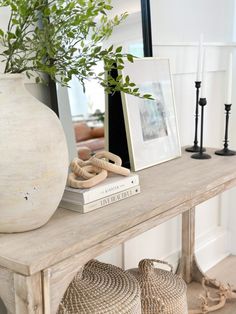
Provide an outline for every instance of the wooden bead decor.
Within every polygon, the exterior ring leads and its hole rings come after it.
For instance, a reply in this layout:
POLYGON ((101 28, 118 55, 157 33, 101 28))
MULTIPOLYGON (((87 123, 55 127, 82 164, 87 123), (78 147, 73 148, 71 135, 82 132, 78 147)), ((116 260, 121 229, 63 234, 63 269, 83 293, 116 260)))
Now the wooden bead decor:
POLYGON ((97 153, 93 156, 99 159, 104 158, 105 158, 114 162, 114 164, 120 166, 122 165, 122 161, 120 157, 110 152, 106 151, 102 151, 97 153))
POLYGON ((67 182, 69 186, 75 188, 79 188, 83 189, 86 188, 90 188, 105 180, 107 176, 107 171, 103 169, 94 167, 95 166, 85 166, 83 171, 93 174, 93 177, 92 177, 88 179, 84 180, 79 179, 77 175, 74 173, 73 172, 69 174, 68 178, 68 182, 67 182))
POLYGON ((200 295, 200 298, 202 303, 199 309, 195 310, 191 310, 190 309, 189 314, 205 314, 209 313, 214 312, 224 307, 227 301, 227 300, 231 300, 236 299, 236 289, 231 287, 229 284, 223 284, 220 282, 214 279, 206 278, 208 277, 203 277, 202 282, 202 286, 204 290, 205 294, 205 296, 200 295), (216 296, 212 296, 207 286, 217 288, 216 292, 216 296))
POLYGON ((130 170, 121 166, 122 162, 120 157, 112 153, 106 151, 102 151, 97 153, 88 160, 84 161, 76 157, 71 163, 70 167, 72 172, 68 175, 67 185, 74 188, 90 188, 96 185, 106 179, 108 172, 112 172, 120 175, 127 176, 130 174, 130 170), (113 163, 109 162, 110 159, 113 163))
POLYGON ((88 179, 93 178, 96 174, 96 172, 95 171, 91 172, 88 171, 86 167, 88 167, 89 166, 84 166, 84 162, 78 158, 75 158, 71 163, 71 169, 74 174, 78 177, 83 177, 81 178, 88 179))
POLYGON ((130 174, 130 170, 128 169, 106 161, 103 159, 96 158, 95 156, 94 156, 90 158, 90 161, 92 165, 103 169, 108 171, 111 172, 125 176, 128 176, 130 174))
POLYGON ((96 153, 93 157, 92 156, 89 160, 91 163, 93 165, 111 172, 125 176, 127 176, 130 174, 130 170, 121 166, 122 162, 121 158, 118 156, 112 153, 105 151, 104 151, 96 153), (105 158, 114 162, 115 163, 111 163, 103 159, 105 159, 105 158))

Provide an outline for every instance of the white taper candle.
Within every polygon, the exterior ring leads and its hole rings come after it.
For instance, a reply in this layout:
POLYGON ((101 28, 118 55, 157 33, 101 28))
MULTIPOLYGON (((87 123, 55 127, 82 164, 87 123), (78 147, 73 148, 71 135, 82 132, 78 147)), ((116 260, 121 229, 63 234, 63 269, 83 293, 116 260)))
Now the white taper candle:
POLYGON ((197 66, 197 72, 196 81, 201 81, 202 79, 202 71, 203 55, 203 34, 201 34, 200 37, 198 49, 198 53, 197 66))
POLYGON ((226 104, 232 104, 232 53, 230 53, 228 62, 228 66, 227 77, 228 77, 227 81, 226 98, 226 104))
POLYGON ((201 94, 200 98, 206 98, 206 52, 204 48, 203 52, 202 65, 202 77, 201 90, 201 94))

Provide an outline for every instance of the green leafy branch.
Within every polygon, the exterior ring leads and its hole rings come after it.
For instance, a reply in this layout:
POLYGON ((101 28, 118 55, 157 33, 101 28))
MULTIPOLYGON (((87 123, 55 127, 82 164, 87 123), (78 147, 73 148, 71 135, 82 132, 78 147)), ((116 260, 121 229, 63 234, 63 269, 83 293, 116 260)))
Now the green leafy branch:
POLYGON ((109 73, 114 69, 121 70, 124 68, 124 57, 133 63, 133 55, 122 53, 122 47, 115 48, 112 46, 108 48, 103 48, 103 43, 112 33, 113 29, 125 20, 127 16, 127 13, 111 18, 108 17, 108 12, 112 10, 111 0, 0 0, 0 7, 6 6, 10 8, 11 12, 6 32, 0 29, 0 44, 4 48, 0 55, 1 61, 5 63, 5 73, 19 73, 26 72, 28 77, 35 76, 37 82, 43 81, 45 73, 49 75, 51 79, 67 86, 73 75, 76 76, 83 86, 86 80, 91 79, 95 79, 104 87, 106 92, 110 93, 120 91, 144 98, 151 98, 151 95, 140 95, 139 91, 135 84, 131 82, 128 76, 123 80, 120 75, 115 79, 111 77, 109 73), (104 72, 97 75, 94 69, 97 64, 102 61, 104 64, 104 72), (103 76, 106 71, 108 76, 103 76))

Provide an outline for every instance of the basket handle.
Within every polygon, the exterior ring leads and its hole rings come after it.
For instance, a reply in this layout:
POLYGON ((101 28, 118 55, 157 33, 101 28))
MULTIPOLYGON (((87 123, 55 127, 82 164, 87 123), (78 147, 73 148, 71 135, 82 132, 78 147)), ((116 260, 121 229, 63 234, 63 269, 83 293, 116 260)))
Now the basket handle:
POLYGON ((173 266, 167 262, 161 260, 155 259, 144 259, 139 262, 139 267, 140 271, 144 273, 148 273, 154 269, 154 263, 164 264, 169 266, 170 268, 170 272, 174 273, 173 272, 173 266))

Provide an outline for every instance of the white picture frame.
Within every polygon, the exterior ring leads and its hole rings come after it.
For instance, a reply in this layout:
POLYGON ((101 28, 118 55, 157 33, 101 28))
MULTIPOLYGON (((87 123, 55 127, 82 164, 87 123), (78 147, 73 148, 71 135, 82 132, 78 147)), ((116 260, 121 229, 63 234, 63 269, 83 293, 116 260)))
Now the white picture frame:
POLYGON ((126 61, 124 63, 124 68, 121 72, 124 82, 127 75, 131 78, 129 79, 136 84, 142 94, 151 94, 155 100, 150 100, 133 96, 128 94, 121 93, 125 124, 131 168, 131 170, 136 171, 176 158, 181 156, 181 151, 178 126, 171 73, 170 68, 170 62, 168 58, 142 58, 134 59, 133 63, 126 61))

